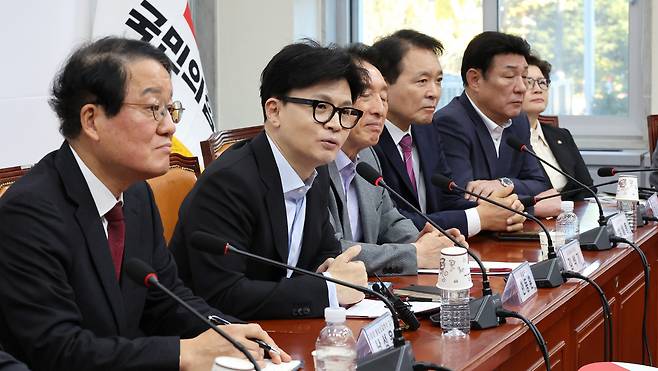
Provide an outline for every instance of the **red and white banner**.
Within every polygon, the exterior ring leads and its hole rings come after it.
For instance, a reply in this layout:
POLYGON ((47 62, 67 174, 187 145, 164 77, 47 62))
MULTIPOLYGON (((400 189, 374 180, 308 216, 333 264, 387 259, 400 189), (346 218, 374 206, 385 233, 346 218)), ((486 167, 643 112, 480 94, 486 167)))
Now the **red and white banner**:
POLYGON ((173 151, 189 156, 193 155, 202 158, 199 142, 208 138, 215 129, 214 121, 198 49, 196 43, 190 10, 186 0, 100 0, 97 4, 92 33, 94 39, 112 35, 140 39, 148 42, 164 51, 173 64, 172 77, 174 100, 180 100, 185 110, 182 121, 177 125, 173 151))

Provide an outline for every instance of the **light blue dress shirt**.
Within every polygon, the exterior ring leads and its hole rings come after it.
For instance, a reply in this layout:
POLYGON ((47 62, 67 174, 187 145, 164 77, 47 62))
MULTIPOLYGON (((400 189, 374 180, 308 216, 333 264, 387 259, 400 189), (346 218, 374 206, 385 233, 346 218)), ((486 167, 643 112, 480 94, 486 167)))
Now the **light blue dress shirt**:
MULTIPOLYGON (((269 136, 267 136, 278 170, 280 176, 286 211, 288 239, 288 254, 287 265, 296 266, 301 252, 306 211, 306 195, 308 191, 312 186, 317 174, 316 169, 308 179, 302 180, 269 136)), ((338 307, 338 303, 335 284, 327 282, 328 289, 329 303, 331 307, 338 307)), ((292 270, 287 270, 286 278, 290 278, 293 272, 292 270)), ((330 273, 323 273, 330 278, 330 273)))

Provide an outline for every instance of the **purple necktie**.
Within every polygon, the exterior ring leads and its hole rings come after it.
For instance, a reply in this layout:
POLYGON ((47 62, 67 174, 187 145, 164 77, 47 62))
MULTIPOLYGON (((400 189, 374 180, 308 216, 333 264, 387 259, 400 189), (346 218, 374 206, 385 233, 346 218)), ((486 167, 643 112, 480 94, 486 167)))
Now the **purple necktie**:
POLYGON ((399 143, 402 150, 404 161, 406 168, 407 173, 414 191, 417 192, 417 188, 415 174, 413 169, 413 165, 412 148, 413 147, 412 138, 409 134, 405 134, 399 143))
POLYGON ((124 217, 121 201, 117 203, 109 212, 105 214, 105 217, 108 222, 108 243, 114 265, 117 280, 119 281, 124 251, 125 228, 124 217))

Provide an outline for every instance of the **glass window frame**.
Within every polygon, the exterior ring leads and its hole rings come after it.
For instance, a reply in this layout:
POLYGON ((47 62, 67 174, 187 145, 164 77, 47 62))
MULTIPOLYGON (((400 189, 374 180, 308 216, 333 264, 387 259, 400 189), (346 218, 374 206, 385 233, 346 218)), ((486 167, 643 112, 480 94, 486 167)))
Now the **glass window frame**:
MULTIPOLYGON (((651 17, 649 0, 629 0, 629 111, 628 116, 588 116, 560 115, 560 126, 570 130, 581 149, 594 149, 647 148, 647 138, 646 117, 649 113, 650 101, 651 59, 651 39, 649 34, 651 17)), ((359 21, 363 17, 360 4, 362 0, 334 0, 329 2, 336 15, 335 6, 341 6, 341 9, 350 9, 347 20, 337 21, 337 25, 341 23, 345 35, 350 35, 350 42, 361 40, 361 33, 359 21)), ((499 6, 498 0, 483 0, 483 30, 498 30, 499 26, 498 12, 499 6)), ((340 42, 344 40, 324 40, 340 42)))

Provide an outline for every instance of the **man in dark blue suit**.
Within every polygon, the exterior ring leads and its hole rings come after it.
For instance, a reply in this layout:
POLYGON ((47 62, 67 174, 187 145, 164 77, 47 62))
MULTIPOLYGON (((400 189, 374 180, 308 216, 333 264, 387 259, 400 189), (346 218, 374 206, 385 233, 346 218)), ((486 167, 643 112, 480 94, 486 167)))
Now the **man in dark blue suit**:
MULTIPOLYGON (((445 140, 443 148, 448 162, 454 173, 455 182, 480 195, 489 196, 510 186, 518 196, 534 196, 551 187, 534 157, 517 151, 506 144, 507 138, 514 136, 525 144, 530 143, 528 118, 521 110, 526 89, 528 65, 525 58, 530 55, 530 46, 522 38, 497 32, 484 32, 473 39, 465 49, 460 73, 466 90, 434 115, 433 124, 445 140)), ((472 199, 472 195, 465 198, 472 199)))
MULTIPOLYGON (((435 108, 439 101, 443 74, 438 58, 443 53, 443 46, 438 40, 413 30, 401 30, 376 42, 372 47, 375 65, 381 72, 389 86, 388 99, 389 108, 384 130, 375 149, 380 160, 384 180, 408 201, 427 214, 442 227, 458 227, 463 234, 471 236, 482 230, 503 230, 512 231, 522 229, 523 218, 485 203, 478 203, 466 200, 459 196, 445 193, 431 183, 432 174, 440 173, 449 177, 452 173, 442 150, 443 144, 438 132, 430 125, 435 108)), ((397 203, 398 207, 403 215, 413 220, 418 228, 423 228, 425 220, 401 203, 397 203)), ((510 193, 499 192, 500 201, 517 208, 523 208, 514 196, 506 196, 510 193)))

